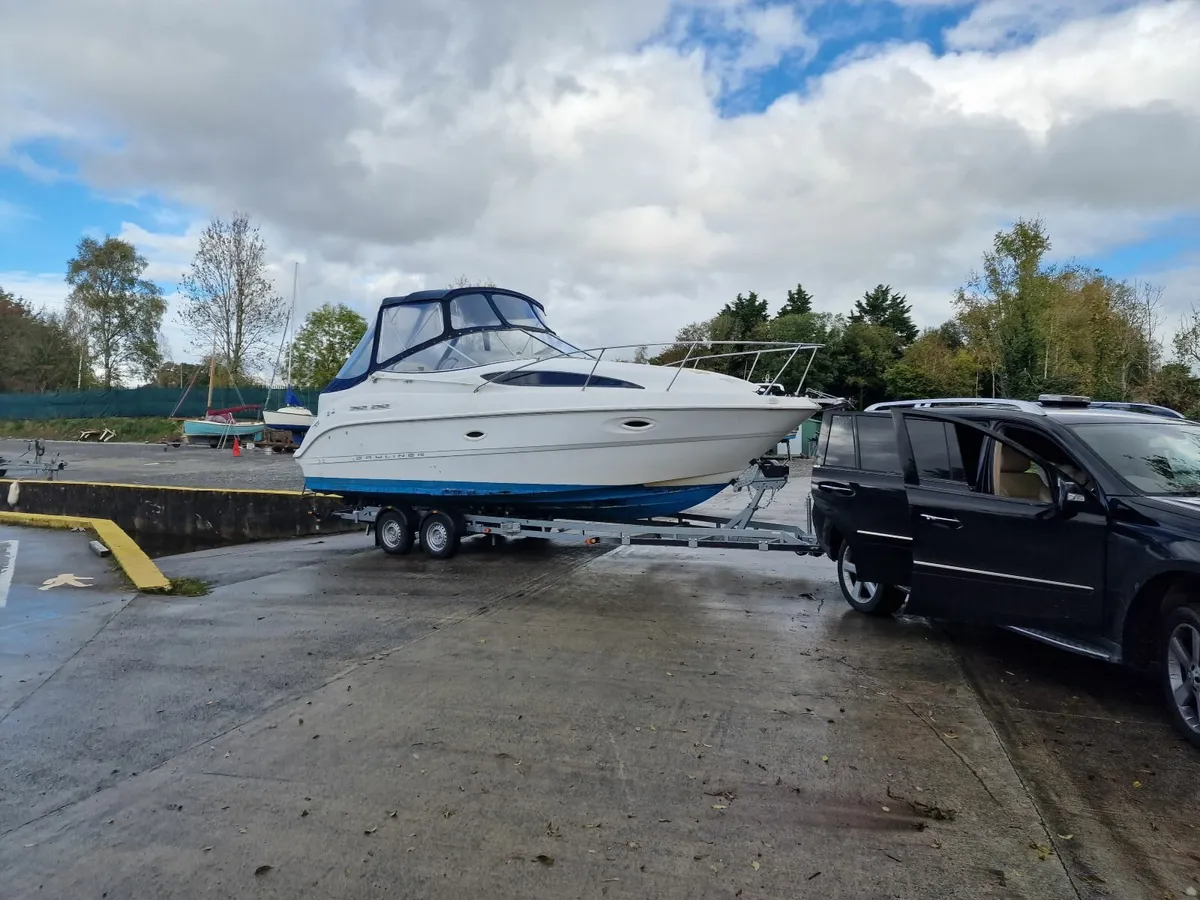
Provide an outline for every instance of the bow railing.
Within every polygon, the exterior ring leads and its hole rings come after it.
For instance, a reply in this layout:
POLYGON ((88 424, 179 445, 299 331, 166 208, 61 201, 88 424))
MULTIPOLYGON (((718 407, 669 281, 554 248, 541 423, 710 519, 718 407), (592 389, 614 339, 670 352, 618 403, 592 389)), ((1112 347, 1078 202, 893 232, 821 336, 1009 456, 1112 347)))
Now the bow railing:
MULTIPOLYGON (((754 356, 744 380, 751 381, 761 359, 768 354, 787 354, 786 358, 766 383, 771 384, 777 383, 800 351, 812 351, 797 388, 797 393, 802 389, 816 351, 824 345, 793 342, 731 341, 692 341, 675 341, 652 344, 613 345, 609 346, 558 352, 526 361, 503 373, 506 380, 519 371, 531 369, 539 365, 569 358, 591 359, 592 367, 580 390, 587 390, 606 352, 626 350, 644 350, 651 347, 688 349, 682 359, 656 364, 665 367, 678 367, 666 389, 670 391, 684 367, 700 368, 700 362, 754 356), (705 350, 721 346, 740 348, 724 352, 694 355, 697 349, 705 350)), ((475 388, 474 393, 490 384, 505 383, 499 379, 486 380, 475 388)))

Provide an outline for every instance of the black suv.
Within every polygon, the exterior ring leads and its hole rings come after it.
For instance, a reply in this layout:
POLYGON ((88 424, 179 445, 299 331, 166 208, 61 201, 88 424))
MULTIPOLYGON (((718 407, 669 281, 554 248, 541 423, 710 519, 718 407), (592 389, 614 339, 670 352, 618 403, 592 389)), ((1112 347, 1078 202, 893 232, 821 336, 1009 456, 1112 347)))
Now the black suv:
POLYGON ((825 551, 836 561, 843 594, 854 609, 873 615, 892 615, 906 604, 906 613, 948 620, 1004 626, 1071 651, 1130 666, 1159 669, 1174 725, 1188 741, 1200 748, 1200 423, 1095 407, 1085 398, 1044 397, 1038 403, 1004 400, 886 404, 890 409, 826 413, 812 481, 813 523, 825 551))

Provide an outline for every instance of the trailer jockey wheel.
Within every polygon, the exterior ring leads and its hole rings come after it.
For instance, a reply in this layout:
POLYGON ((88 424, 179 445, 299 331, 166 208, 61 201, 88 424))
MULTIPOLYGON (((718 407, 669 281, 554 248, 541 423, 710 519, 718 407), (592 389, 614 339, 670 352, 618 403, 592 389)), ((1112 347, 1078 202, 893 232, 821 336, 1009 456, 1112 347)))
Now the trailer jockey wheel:
POLYGON ((420 539, 422 548, 428 556, 439 559, 446 559, 452 557, 458 551, 462 532, 456 519, 445 512, 435 511, 427 514, 423 519, 420 526, 420 539))
POLYGON ((375 524, 377 544, 387 553, 393 555, 403 555, 409 553, 413 547, 415 535, 413 524, 415 515, 402 509, 390 508, 380 513, 375 524))

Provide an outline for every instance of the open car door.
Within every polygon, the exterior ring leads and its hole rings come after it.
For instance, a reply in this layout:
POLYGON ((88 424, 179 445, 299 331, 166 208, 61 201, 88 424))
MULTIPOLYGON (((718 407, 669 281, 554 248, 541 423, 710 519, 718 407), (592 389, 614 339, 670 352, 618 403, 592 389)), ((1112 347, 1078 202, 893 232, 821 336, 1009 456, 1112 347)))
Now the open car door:
POLYGON ((985 424, 943 412, 895 408, 892 413, 905 482, 914 559, 907 613, 948 620, 1039 628, 1092 630, 1101 626, 1108 520, 1100 500, 1069 481, 1057 468, 985 424), (946 436, 959 440, 969 489, 952 490, 923 478, 909 427, 914 419, 947 422, 946 436), (1047 474, 1049 485, 1029 470, 1033 462, 1047 474))

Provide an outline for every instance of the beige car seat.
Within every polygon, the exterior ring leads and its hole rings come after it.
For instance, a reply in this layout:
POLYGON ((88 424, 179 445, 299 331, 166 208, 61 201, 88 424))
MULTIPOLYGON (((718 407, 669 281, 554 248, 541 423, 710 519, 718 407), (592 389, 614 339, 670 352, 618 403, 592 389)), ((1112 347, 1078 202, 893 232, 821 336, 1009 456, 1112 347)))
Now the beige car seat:
POLYGON ((1048 503, 1052 501, 1049 488, 1035 472, 1029 471, 1032 465, 1031 459, 1005 444, 997 442, 993 462, 993 473, 994 489, 997 496, 1039 501, 1048 503))

